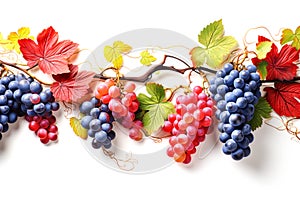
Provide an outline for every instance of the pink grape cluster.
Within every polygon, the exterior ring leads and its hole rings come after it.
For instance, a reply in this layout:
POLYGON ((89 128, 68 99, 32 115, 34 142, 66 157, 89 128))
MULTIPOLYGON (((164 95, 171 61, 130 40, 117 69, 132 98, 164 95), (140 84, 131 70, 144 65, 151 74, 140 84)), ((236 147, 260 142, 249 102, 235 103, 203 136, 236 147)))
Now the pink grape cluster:
POLYGON ((212 124, 212 119, 211 117, 213 113, 212 106, 213 108, 213 102, 211 98, 207 96, 207 95, 200 86, 195 86, 192 92, 185 95, 181 95, 176 98, 176 106, 175 104, 176 113, 168 115, 168 120, 164 122, 163 130, 172 134, 169 140, 170 147, 167 150, 167 154, 169 157, 173 157, 176 162, 187 164, 191 162, 191 155, 196 153, 196 148, 199 144, 205 140, 205 135, 207 134, 209 126, 212 124))
POLYGON ((140 130, 143 126, 141 121, 135 119, 135 114, 139 107, 139 103, 136 95, 134 91, 136 87, 135 83, 130 81, 126 82, 122 90, 117 86, 113 80, 109 79, 104 82, 101 82, 97 87, 95 94, 96 98, 102 101, 102 103, 108 104, 109 109, 110 109, 115 120, 116 121, 129 130, 129 137, 134 140, 139 141, 143 138, 143 134, 140 130))

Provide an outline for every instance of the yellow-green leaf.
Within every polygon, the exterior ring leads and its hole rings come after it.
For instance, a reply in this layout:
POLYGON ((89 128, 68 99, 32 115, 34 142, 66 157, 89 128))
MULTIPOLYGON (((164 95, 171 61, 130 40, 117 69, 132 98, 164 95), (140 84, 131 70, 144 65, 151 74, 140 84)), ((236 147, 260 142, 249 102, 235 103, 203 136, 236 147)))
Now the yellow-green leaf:
POLYGON ((74 117, 73 116, 70 120, 70 126, 71 126, 73 130, 76 135, 83 139, 87 139, 88 134, 87 133, 87 129, 83 128, 81 125, 80 120, 74 117))
POLYGON ((132 47, 127 44, 126 44, 121 41, 115 41, 112 46, 105 46, 104 49, 104 56, 107 61, 112 63, 115 66, 113 67, 120 68, 123 64, 123 59, 122 54, 126 54, 130 52, 132 49, 132 47))
POLYGON ((213 41, 219 39, 223 37, 224 33, 224 29, 221 18, 220 20, 216 21, 213 22, 208 25, 202 30, 198 36, 198 39, 199 43, 200 43, 208 48, 211 48, 209 47, 213 46, 213 41))
POLYGON ((115 68, 120 69, 123 65, 123 56, 120 54, 116 59, 112 61, 113 64, 115 68))
POLYGON ((140 54, 141 56, 140 63, 147 66, 151 65, 152 62, 156 61, 156 58, 147 51, 149 50, 144 50, 146 51, 142 51, 140 54))
POLYGON ((152 104, 151 108, 145 114, 143 117, 143 120, 142 120, 144 128, 146 129, 148 133, 147 135, 151 135, 153 131, 157 131, 164 123, 164 122, 167 118, 169 114, 174 113, 174 105, 170 102, 159 102, 161 103, 153 104, 152 104))
POLYGON ((12 44, 10 40, 4 39, 2 34, 0 31, 0 45, 3 49, 8 50, 12 49, 12 44))
POLYGON ((261 42, 257 45, 256 50, 257 55, 258 59, 262 59, 266 58, 267 52, 268 54, 271 50, 272 42, 268 41, 264 41, 262 42, 261 42))
POLYGON ((260 64, 257 65, 257 69, 260 75, 261 75, 261 79, 264 80, 266 79, 267 74, 267 70, 268 62, 264 60, 258 63, 260 64))
POLYGON ((229 57, 231 53, 238 45, 238 44, 235 38, 231 36, 224 36, 224 28, 221 19, 210 24, 203 29, 198 36, 198 41, 203 46, 196 47, 191 50, 190 54, 194 65, 199 66, 205 64, 209 65, 211 67, 215 68, 219 68, 229 57))
POLYGON ((133 48, 129 45, 124 43, 125 42, 119 41, 115 41, 113 44, 113 49, 114 49, 120 53, 124 54, 129 53, 132 49, 133 48))
POLYGON ((280 43, 282 44, 286 44, 287 43, 293 41, 294 35, 293 31, 290 29, 284 29, 282 32, 280 43))
POLYGON ((144 127, 147 131, 146 135, 151 135, 153 131, 157 131, 164 123, 164 120, 166 120, 169 114, 174 113, 175 111, 174 106, 172 103, 165 100, 165 92, 163 86, 159 84, 155 83, 147 83, 146 85, 146 89, 149 96, 142 93, 139 94, 137 98, 140 103, 139 109, 143 112, 142 119, 142 120, 144 127))
POLYGON ((7 39, 10 41, 11 41, 11 45, 7 48, 9 48, 9 50, 15 50, 19 55, 20 51, 20 47, 18 43, 18 40, 28 38, 33 40, 35 38, 32 36, 30 36, 30 28, 26 27, 22 27, 16 32, 12 32, 9 34, 7 39))
POLYGON ((292 42, 291 45, 292 46, 296 48, 298 51, 300 48, 300 27, 299 25, 295 31, 295 33, 290 29, 284 29, 282 32, 282 34, 280 42, 282 45, 288 43, 288 42, 292 42))
POLYGON ((4 44, 10 43, 10 41, 3 38, 3 36, 1 32, 0 33, 0 43, 1 45, 4 44))

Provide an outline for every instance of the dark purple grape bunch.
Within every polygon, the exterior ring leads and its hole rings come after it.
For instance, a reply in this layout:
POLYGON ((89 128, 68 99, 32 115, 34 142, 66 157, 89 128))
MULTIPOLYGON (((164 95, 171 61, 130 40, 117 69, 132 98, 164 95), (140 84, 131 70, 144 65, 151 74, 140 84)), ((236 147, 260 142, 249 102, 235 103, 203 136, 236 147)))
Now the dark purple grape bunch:
POLYGON ((44 92, 42 85, 31 77, 26 77, 24 74, 20 73, 15 75, 13 74, 5 76, 0 79, 0 140, 2 137, 2 133, 7 132, 9 128, 9 124, 15 123, 19 117, 28 116, 36 116, 49 117, 52 115, 52 111, 57 111, 59 108, 59 104, 55 100, 51 91, 47 88, 44 92))
POLYGON ((216 103, 217 109, 215 116, 219 120, 218 129, 220 132, 219 138, 222 143, 224 143, 222 149, 225 154, 230 155, 235 160, 241 160, 243 157, 247 157, 251 151, 249 145, 254 139, 251 128, 248 122, 253 118, 255 110, 255 106, 261 96, 260 88, 261 84, 260 80, 260 76, 257 72, 257 68, 253 65, 249 65, 241 70, 236 70, 231 63, 226 63, 223 68, 216 73, 216 77, 210 81, 210 90, 212 97, 216 103))

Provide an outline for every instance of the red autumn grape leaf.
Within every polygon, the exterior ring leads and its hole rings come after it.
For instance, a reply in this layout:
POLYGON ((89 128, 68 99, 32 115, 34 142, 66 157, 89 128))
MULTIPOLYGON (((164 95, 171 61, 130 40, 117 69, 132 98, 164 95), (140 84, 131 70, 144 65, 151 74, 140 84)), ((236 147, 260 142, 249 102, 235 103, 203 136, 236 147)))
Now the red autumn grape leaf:
POLYGON ((64 40, 58 43, 58 33, 54 30, 52 26, 48 28, 43 30, 37 37, 37 44, 31 39, 22 39, 18 41, 20 48, 21 53, 22 52, 23 56, 28 62, 28 66, 31 67, 38 65, 43 72, 47 74, 56 74, 69 73, 68 61, 67 60, 76 50, 79 45, 69 40, 64 40))
MULTIPOLYGON (((299 60, 299 51, 298 51, 293 47, 289 45, 284 45, 279 52, 277 46, 273 43, 271 47, 271 52, 267 53, 266 58, 265 58, 261 60, 256 57, 252 59, 253 64, 258 66, 260 62, 264 61, 268 63, 266 67, 267 71, 266 81, 267 80, 292 80, 296 75, 298 67, 296 67, 298 66, 294 63, 299 60)), ((270 41, 270 40, 262 36, 259 36, 258 39, 259 42, 270 41)))
POLYGON ((75 102, 86 94, 88 93, 89 88, 89 84, 92 80, 92 79, 95 74, 94 72, 86 71, 82 71, 78 72, 78 67, 79 66, 70 64, 68 67, 70 72, 68 73, 61 74, 52 76, 53 78, 56 82, 53 83, 50 88, 53 93, 54 97, 58 100, 66 102, 75 102))
POLYGON ((258 41, 257 45, 262 42, 267 42, 265 41, 269 42, 271 41, 271 40, 263 36, 258 35, 260 36, 258 36, 258 41))
POLYGON ((292 117, 300 117, 300 83, 282 83, 279 82, 275 83, 275 88, 271 87, 267 87, 264 89, 266 92, 266 98, 269 103, 273 109, 277 114, 281 116, 292 117))

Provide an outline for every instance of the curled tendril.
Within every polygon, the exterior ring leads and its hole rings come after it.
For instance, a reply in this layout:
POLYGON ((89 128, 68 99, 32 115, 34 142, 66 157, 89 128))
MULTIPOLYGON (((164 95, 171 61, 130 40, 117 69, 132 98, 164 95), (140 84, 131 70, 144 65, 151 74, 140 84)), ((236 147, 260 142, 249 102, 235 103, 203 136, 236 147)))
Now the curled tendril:
POLYGON ((138 59, 142 57, 140 56, 134 56, 127 54, 122 54, 125 56, 133 59, 138 59))
POLYGON ((294 136, 300 141, 300 135, 299 137, 300 132, 298 127, 296 127, 298 126, 294 124, 295 120, 299 120, 300 118, 290 118, 292 119, 288 119, 285 124, 286 129, 288 133, 294 136))
POLYGON ((63 102, 64 108, 64 116, 66 119, 70 119, 72 114, 72 110, 75 110, 76 109, 76 105, 71 103, 63 102))
POLYGON ((122 78, 122 73, 121 75, 120 70, 114 67, 107 67, 109 68, 105 68, 100 74, 100 75, 105 77, 105 72, 111 71, 116 74, 115 75, 114 77, 113 75, 113 77, 117 84, 118 83, 119 83, 121 76, 122 78))
POLYGON ((239 71, 243 70, 244 69, 245 69, 244 61, 245 62, 250 60, 250 55, 252 54, 256 56, 257 56, 256 52, 252 51, 248 51, 246 46, 242 51, 240 48, 239 53, 237 50, 234 56, 232 58, 232 62, 234 66, 235 69, 239 71))
POLYGON ((102 148, 104 155, 109 157, 111 159, 115 161, 115 162, 119 168, 120 169, 126 171, 130 171, 134 170, 136 165, 138 164, 138 160, 132 158, 132 153, 128 154, 125 154, 128 156, 123 159, 117 158, 115 154, 115 152, 113 152, 104 148, 102 148))
POLYGON ((284 127, 284 122, 282 118, 278 117, 276 117, 272 116, 271 118, 264 120, 264 123, 269 126, 279 131, 285 131, 286 129, 285 125, 284 127), (271 124, 271 120, 273 120, 276 119, 280 121, 281 125, 278 126, 271 124))
POLYGON ((22 64, 20 63, 19 54, 18 55, 15 51, 9 50, 1 50, 0 52, 1 58, 7 59, 7 60, 12 62, 19 63, 19 64, 21 66, 28 66, 24 64, 22 64))
POLYGON ((156 143, 160 143, 164 140, 163 139, 169 138, 173 135, 170 133, 169 133, 165 135, 160 136, 158 135, 153 136, 155 135, 150 135, 148 138, 152 140, 156 143))
POLYGON ((166 137, 161 137, 149 135, 151 136, 147 137, 155 142, 153 143, 161 143, 163 139, 164 138, 168 138, 166 137))
POLYGON ((277 117, 273 116, 271 118, 264 121, 265 123, 266 124, 273 128, 274 128, 279 131, 286 131, 293 136, 295 136, 292 138, 296 138, 300 143, 300 123, 296 120, 299 120, 300 118, 286 118, 281 116, 277 117), (276 126, 270 123, 270 122, 272 119, 276 119, 280 121, 282 125, 278 126, 276 126), (296 126, 295 122, 298 122, 299 124, 297 125, 296 126))
POLYGON ((267 27, 263 26, 259 26, 257 27, 251 28, 247 30, 243 38, 243 42, 244 46, 248 46, 252 44, 254 44, 258 41, 247 41, 247 37, 251 31, 253 31, 261 29, 266 31, 274 42, 278 42, 280 41, 280 37, 279 39, 274 38, 280 36, 281 33, 284 28, 280 28, 277 34, 273 35, 269 29, 267 27))
POLYGON ((190 51, 190 48, 183 45, 174 45, 165 47, 157 46, 155 47, 162 50, 170 49, 179 48, 183 48, 189 51, 190 51))
POLYGON ((167 98, 166 97, 166 101, 171 101, 175 95, 178 90, 183 89, 185 90, 185 93, 187 93, 191 91, 189 87, 189 86, 180 85, 174 88, 165 88, 165 92, 168 93, 169 91, 169 94, 167 98))
POLYGON ((210 94, 209 90, 210 84, 208 79, 206 75, 206 73, 202 72, 204 71, 198 70, 201 77, 203 78, 202 87, 205 93, 209 96, 210 96, 210 94))
POLYGON ((204 80, 203 83, 203 89, 207 95, 208 96, 210 96, 210 92, 209 91, 210 85, 208 80, 204 80))

